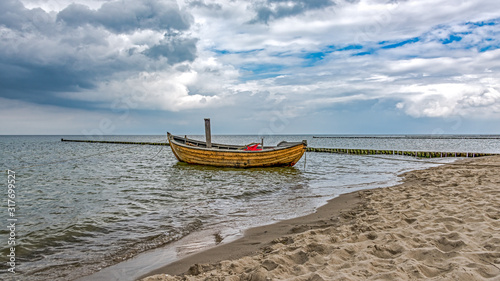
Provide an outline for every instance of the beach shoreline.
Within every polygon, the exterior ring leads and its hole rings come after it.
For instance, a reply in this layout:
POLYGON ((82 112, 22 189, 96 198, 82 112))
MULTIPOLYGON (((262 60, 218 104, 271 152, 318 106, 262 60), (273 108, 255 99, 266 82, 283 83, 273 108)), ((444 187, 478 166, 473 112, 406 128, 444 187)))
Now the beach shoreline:
POLYGON ((263 248, 273 244, 273 240, 282 239, 289 234, 298 233, 313 229, 322 228, 336 224, 339 220, 329 218, 333 216, 338 216, 360 203, 361 201, 357 192, 351 193, 343 194, 328 201, 328 203, 318 208, 316 212, 305 216, 295 218, 277 222, 272 224, 251 228, 245 231, 243 237, 231 242, 219 245, 197 253, 190 255, 172 263, 166 265, 143 276, 138 279, 157 274, 179 275, 188 271, 193 264, 215 263, 225 260, 234 260, 242 257, 256 254, 263 248))
POLYGON ((142 280, 204 280, 208 278, 220 278, 215 280, 264 280, 268 279, 321 280, 341 279, 356 280, 384 278, 389 279, 431 279, 482 280, 500 278, 500 156, 460 160, 456 163, 403 173, 404 181, 399 185, 344 194, 331 200, 313 214, 247 230, 243 238, 187 257, 145 275, 142 280))

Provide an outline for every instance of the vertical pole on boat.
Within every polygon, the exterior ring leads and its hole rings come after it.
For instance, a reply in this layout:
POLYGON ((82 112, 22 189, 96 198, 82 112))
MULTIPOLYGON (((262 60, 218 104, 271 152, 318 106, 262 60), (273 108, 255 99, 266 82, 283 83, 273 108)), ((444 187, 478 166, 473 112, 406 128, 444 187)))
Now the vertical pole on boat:
POLYGON ((264 137, 262 137, 261 140, 261 148, 264 149, 264 137))
POLYGON ((207 148, 211 148, 212 147, 211 142, 211 137, 210 122, 210 118, 206 118, 204 119, 205 123, 205 128, 206 142, 206 146, 207 148))

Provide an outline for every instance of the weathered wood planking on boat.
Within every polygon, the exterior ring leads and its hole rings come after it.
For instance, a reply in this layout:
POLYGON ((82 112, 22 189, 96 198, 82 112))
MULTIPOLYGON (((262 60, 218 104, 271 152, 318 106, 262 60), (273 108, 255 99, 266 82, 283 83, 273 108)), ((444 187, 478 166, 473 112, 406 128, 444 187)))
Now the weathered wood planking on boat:
POLYGON ((194 164, 224 167, 249 168, 254 167, 294 166, 301 158, 307 148, 307 141, 289 143, 291 142, 282 142, 275 147, 265 147, 261 150, 257 151, 247 151, 243 150, 246 146, 220 144, 212 143, 211 148, 207 148, 205 142, 172 135, 168 132, 167 136, 171 147, 174 154, 179 161, 194 164))

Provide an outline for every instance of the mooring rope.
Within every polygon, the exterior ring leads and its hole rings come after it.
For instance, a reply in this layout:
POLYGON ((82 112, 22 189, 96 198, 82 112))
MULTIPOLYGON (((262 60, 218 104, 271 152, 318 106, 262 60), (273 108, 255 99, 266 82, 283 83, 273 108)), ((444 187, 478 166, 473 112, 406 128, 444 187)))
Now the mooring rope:
POLYGON ((162 146, 160 150, 159 149, 158 153, 157 153, 149 160, 152 160, 162 151, 165 146, 162 146))

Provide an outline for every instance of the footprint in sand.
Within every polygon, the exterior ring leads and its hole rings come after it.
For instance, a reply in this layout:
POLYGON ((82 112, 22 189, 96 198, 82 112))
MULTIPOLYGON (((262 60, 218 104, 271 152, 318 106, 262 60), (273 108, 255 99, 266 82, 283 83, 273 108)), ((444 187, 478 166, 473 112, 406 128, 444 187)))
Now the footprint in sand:
POLYGON ((454 241, 447 238, 444 236, 437 240, 435 244, 438 249, 444 252, 450 252, 459 250, 465 246, 466 246, 466 243, 461 240, 454 241))
POLYGON ((385 259, 389 259, 394 258, 402 254, 405 250, 402 246, 397 243, 388 243, 390 244, 382 245, 376 245, 374 246, 372 252, 371 250, 371 254, 377 257, 385 259))

